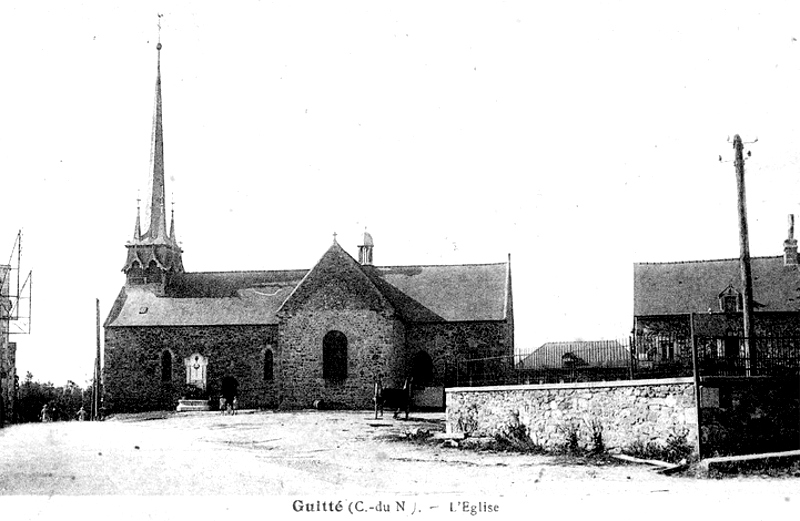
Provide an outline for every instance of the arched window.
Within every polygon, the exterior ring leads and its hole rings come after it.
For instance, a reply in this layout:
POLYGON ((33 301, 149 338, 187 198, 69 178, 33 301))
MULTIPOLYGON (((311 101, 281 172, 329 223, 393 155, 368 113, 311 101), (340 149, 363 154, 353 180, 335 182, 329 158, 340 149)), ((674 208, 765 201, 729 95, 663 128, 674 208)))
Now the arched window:
POLYGON ((170 351, 164 350, 161 355, 161 381, 166 383, 172 381, 172 368, 173 364, 172 355, 170 351))
POLYGON ((160 283, 162 276, 161 271, 156 262, 153 259, 149 264, 145 272, 146 280, 147 283, 160 283))
POLYGON ((128 276, 131 282, 139 284, 144 282, 144 271, 141 265, 138 261, 134 261, 131 266, 128 272, 128 276))
POLYGON ((323 378, 327 380, 336 381, 341 381, 347 378, 347 337, 340 331, 333 330, 327 333, 323 339, 323 378))
POLYGON ((267 349, 264 354, 263 375, 264 381, 273 381, 273 353, 271 349, 267 349))
POLYGON ((433 380, 433 364, 430 356, 425 351, 418 351, 414 356, 412 360, 412 367, 411 374, 414 386, 427 386, 431 384, 433 380))

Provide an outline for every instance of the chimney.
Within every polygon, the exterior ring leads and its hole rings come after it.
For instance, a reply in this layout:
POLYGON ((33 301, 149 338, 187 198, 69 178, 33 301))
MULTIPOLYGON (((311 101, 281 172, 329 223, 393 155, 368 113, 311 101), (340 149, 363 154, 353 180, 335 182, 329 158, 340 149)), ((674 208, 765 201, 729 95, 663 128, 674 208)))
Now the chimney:
POLYGON ((788 237, 784 242, 784 266, 793 266, 798 265, 798 242, 794 237, 794 215, 789 213, 788 220, 789 224, 788 233, 788 237))

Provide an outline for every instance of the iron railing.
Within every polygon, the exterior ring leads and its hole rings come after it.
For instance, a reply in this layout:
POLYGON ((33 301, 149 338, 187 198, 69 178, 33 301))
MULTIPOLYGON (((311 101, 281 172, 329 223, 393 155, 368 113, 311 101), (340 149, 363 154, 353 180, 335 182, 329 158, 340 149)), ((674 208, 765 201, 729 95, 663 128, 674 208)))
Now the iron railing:
MULTIPOLYGON (((678 335, 640 335, 619 340, 549 343, 536 350, 518 352, 513 355, 465 359, 459 362, 455 375, 455 386, 478 386, 625 380, 682 377, 693 377, 692 338, 678 335)), ((800 337, 756 337, 747 342, 743 337, 720 337, 696 336, 693 341, 697 347, 698 377, 791 376, 800 374, 800 337)))

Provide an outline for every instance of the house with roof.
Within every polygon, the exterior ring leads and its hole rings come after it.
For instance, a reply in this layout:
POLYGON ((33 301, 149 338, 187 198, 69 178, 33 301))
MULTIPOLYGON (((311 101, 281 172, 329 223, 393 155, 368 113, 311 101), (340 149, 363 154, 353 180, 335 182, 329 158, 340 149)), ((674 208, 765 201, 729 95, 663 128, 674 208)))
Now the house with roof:
POLYGON ((617 340, 574 340, 576 341, 546 342, 518 362, 516 366, 517 380, 533 383, 575 381, 614 380, 625 379, 630 377, 631 355, 627 346, 617 340))
POLYGON ((745 454, 796 449, 798 437, 797 419, 800 408, 797 391, 800 362, 800 271, 797 241, 794 237, 794 216, 789 215, 788 238, 783 243, 784 255, 751 258, 754 339, 744 340, 742 288, 739 259, 634 264, 634 358, 639 374, 651 369, 656 376, 692 376, 695 370, 700 382, 699 417, 701 439, 704 446, 724 454, 745 454), (692 354, 692 338, 697 346, 697 365, 692 354))
POLYGON ((630 351, 617 340, 596 340, 592 341, 576 340, 563 342, 547 342, 522 359, 518 365, 518 369, 562 369, 600 367, 626 367, 630 359, 630 351))
POLYGON ((335 240, 311 268, 261 271, 185 272, 182 249, 176 237, 174 211, 167 227, 165 202, 160 61, 160 42, 153 129, 152 190, 149 202, 150 218, 143 233, 138 209, 132 240, 126 245, 125 282, 105 322, 104 405, 109 412, 171 409, 188 387, 210 397, 233 385, 241 407, 304 408, 318 401, 340 408, 371 408, 375 380, 380 379, 384 386, 400 386, 410 377, 416 386, 441 387, 456 382, 459 362, 467 358, 500 357, 510 361, 514 348, 514 327, 510 259, 495 264, 380 266, 373 263, 374 240, 366 231, 355 259, 335 240))
MULTIPOLYGON (((657 263, 638 263, 634 265, 634 334, 637 341, 637 357, 667 360, 690 357, 691 317, 694 316, 695 336, 719 340, 719 355, 737 357, 742 344, 743 330, 742 306, 743 302, 739 258, 712 260, 657 263)), ((794 216, 790 214, 788 237, 784 242, 784 254, 780 256, 752 257, 751 262, 754 307, 753 319, 756 338, 800 338, 800 272, 797 241, 794 237, 794 216)))

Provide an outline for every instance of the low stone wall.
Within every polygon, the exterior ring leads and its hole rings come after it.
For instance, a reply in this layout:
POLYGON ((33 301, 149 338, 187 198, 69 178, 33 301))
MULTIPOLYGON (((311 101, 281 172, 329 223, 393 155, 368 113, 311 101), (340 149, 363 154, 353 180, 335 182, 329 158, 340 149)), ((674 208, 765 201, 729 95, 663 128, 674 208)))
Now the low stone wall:
POLYGON ((579 444, 585 448, 592 448, 592 429, 602 429, 603 442, 608 450, 619 451, 635 444, 652 442, 664 444, 670 435, 685 433, 687 442, 696 448, 698 432, 693 382, 691 378, 652 380, 488 387, 450 388, 446 390, 446 419, 448 432, 464 432, 471 436, 493 436, 519 424, 526 426, 533 442, 547 449, 556 449, 565 445, 567 431, 574 429, 578 431, 579 444))

